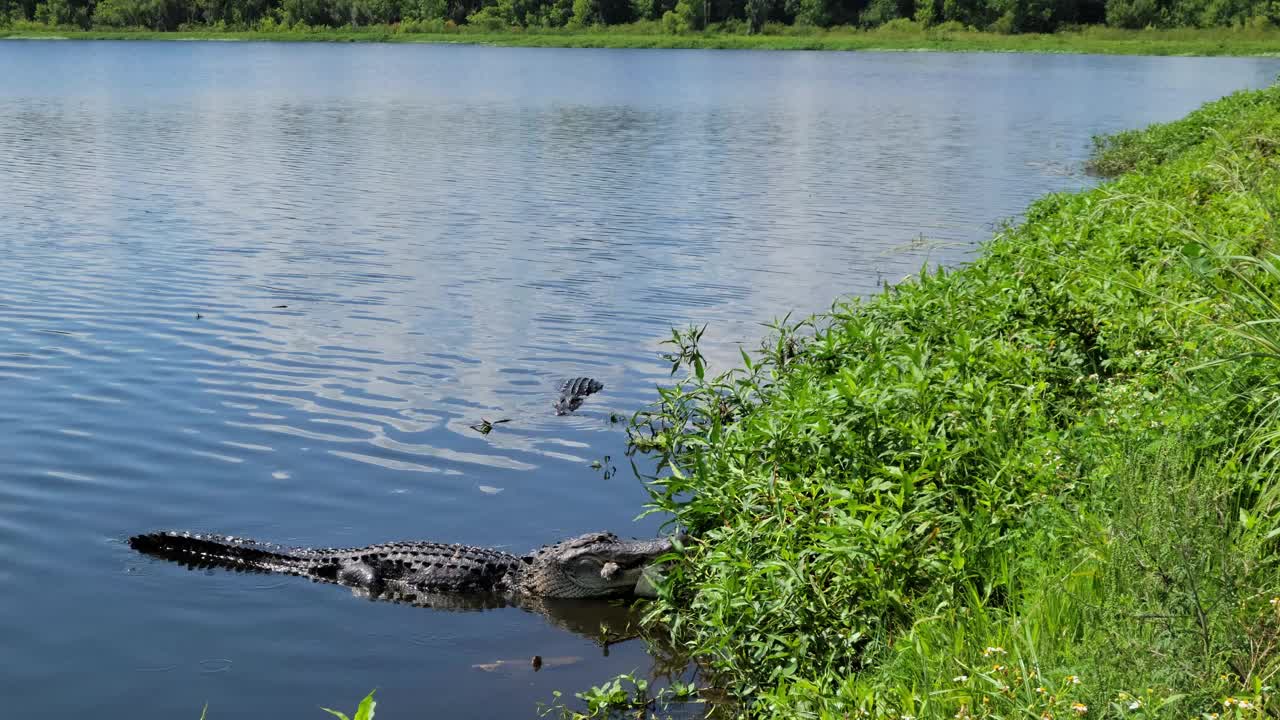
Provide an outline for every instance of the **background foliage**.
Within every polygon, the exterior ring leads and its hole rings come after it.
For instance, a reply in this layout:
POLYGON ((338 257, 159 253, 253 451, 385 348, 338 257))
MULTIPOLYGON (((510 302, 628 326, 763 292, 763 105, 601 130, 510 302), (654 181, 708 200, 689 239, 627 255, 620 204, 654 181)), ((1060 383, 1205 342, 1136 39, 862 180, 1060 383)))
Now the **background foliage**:
POLYGON ((630 25, 629 31, 676 34, 712 29, 722 32, 785 33, 787 28, 878 27, 913 31, 935 26, 944 31, 986 30, 1004 33, 1040 33, 1100 24, 1121 28, 1235 27, 1264 32, 1280 23, 1280 0, 0 0, 0 27, 33 24, 50 27, 90 29, 135 28, 164 31, 206 28, 217 30, 300 30, 394 24, 409 32, 442 32, 465 23, 484 29, 571 28, 630 25))

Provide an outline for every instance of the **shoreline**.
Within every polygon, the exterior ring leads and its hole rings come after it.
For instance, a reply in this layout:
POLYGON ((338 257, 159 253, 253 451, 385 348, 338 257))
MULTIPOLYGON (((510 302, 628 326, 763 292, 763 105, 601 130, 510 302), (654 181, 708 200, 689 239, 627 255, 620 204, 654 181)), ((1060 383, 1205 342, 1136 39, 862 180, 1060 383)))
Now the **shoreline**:
POLYGON ((1123 31, 1110 29, 1040 35, 1004 35, 982 32, 958 32, 814 31, 805 34, 753 35, 714 33, 670 35, 609 30, 517 30, 493 32, 467 29, 436 33, 402 32, 392 25, 353 29, 341 28, 299 31, 183 31, 34 29, 28 26, 0 31, 0 40, 208 41, 213 42, 320 42, 489 45, 503 47, 607 48, 619 49, 711 49, 797 51, 928 52, 966 52, 1213 57, 1280 57, 1280 31, 1250 32, 1220 29, 1123 31))
POLYGON ((691 540, 648 614, 651 627, 698 661, 714 695, 739 702, 759 717, 881 717, 925 720, 1088 717, 1211 718, 1238 705, 1255 718, 1280 715, 1280 696, 1262 683, 1280 673, 1280 644, 1258 644, 1280 632, 1280 453, 1279 375, 1280 233, 1275 202, 1280 185, 1280 89, 1280 84, 1212 101, 1179 120, 1096 139, 1092 167, 1113 180, 1095 188, 1051 194, 1031 204, 1022 222, 996 233, 976 259, 955 269, 929 269, 868 299, 840 299, 829 312, 783 328, 741 367, 713 377, 697 349, 698 329, 672 332, 684 377, 628 426, 633 449, 655 454, 646 511, 667 513, 691 540))

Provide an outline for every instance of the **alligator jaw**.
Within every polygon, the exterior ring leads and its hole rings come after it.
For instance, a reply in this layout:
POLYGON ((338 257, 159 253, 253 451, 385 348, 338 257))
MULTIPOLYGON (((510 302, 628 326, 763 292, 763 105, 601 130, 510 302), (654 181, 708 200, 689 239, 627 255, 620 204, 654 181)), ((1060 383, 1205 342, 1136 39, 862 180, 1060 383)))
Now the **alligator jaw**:
POLYGON ((610 533, 590 533, 542 548, 523 559, 526 564, 519 580, 519 591, 532 595, 563 598, 602 597, 634 594, 645 570, 659 557, 675 549, 675 542, 669 538, 645 540, 622 540, 610 533))

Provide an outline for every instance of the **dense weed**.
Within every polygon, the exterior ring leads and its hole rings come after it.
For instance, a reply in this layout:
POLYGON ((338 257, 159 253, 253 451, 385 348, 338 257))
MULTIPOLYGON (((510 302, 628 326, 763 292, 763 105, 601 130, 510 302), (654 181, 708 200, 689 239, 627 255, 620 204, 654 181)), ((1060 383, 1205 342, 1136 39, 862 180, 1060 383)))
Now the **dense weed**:
POLYGON ((1241 113, 1253 109, 1261 111, 1269 107, 1271 113, 1280 113, 1280 95, 1270 93, 1242 92, 1232 96, 1232 101, 1209 103, 1177 121, 1155 125, 1145 129, 1126 131, 1107 136, 1094 136, 1094 153, 1088 167, 1095 173, 1109 177, 1141 169, 1148 169, 1178 156, 1206 140, 1213 131, 1230 123, 1241 113))
POLYGON ((1031 207, 1023 224, 999 234, 975 263, 958 271, 927 271, 869 301, 849 300, 801 326, 780 325, 772 343, 731 372, 713 376, 697 349, 697 330, 674 333, 671 361, 688 374, 632 422, 633 445, 659 459, 650 481, 653 511, 668 513, 696 537, 650 613, 719 685, 762 716, 1046 717, 1259 715, 1280 712, 1270 690, 1280 663, 1280 609, 1274 464, 1277 417, 1277 189, 1280 185, 1280 88, 1225 97, 1178 123, 1100 143, 1102 157, 1120 147, 1132 174, 1091 192, 1047 197, 1031 207))

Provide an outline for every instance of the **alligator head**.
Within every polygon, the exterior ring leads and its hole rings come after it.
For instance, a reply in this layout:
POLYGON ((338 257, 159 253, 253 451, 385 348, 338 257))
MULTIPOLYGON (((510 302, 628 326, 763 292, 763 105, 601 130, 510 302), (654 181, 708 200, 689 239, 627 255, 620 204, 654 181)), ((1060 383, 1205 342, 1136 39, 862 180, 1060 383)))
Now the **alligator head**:
POLYGON ((671 538, 644 540, 622 540, 611 533, 600 532, 582 535, 547 546, 521 558, 525 565, 520 574, 519 586, 522 591, 535 596, 558 598, 606 597, 633 593, 646 567, 652 565, 656 558, 673 550, 675 546, 671 538))
POLYGON ((561 397, 553 404, 557 415, 567 415, 577 410, 583 403, 586 397, 602 390, 605 386, 600 381, 587 377, 578 377, 567 380, 560 385, 561 397))
POLYGON ((567 415, 577 410, 583 403, 585 396, 577 395, 562 395, 553 405, 557 416, 567 415))

